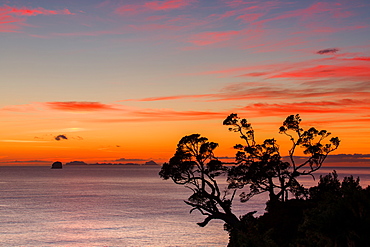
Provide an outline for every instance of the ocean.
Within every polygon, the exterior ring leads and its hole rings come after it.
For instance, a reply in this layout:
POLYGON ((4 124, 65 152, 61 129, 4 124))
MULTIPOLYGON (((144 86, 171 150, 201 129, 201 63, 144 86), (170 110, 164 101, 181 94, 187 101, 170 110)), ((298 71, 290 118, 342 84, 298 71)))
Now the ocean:
MULTIPOLYGON (((163 181, 158 175, 160 168, 155 166, 66 166, 61 170, 43 166, 1 166, 0 171, 0 246, 145 246, 226 246, 228 242, 228 235, 223 229, 223 221, 211 221, 204 229, 195 224, 202 221, 203 216, 196 212, 189 214, 191 208, 183 202, 191 194, 190 190, 179 185, 175 185, 172 181, 163 181)), ((261 195, 246 203, 240 203, 236 198, 233 209, 238 215, 257 210, 259 214, 263 213, 267 195, 261 195)), ((362 187, 370 184, 370 168, 341 168, 322 168, 319 174, 326 174, 335 169, 341 177, 351 174, 356 177, 360 175, 362 187)), ((309 187, 317 184, 318 179, 314 182, 310 176, 301 181, 309 187)))

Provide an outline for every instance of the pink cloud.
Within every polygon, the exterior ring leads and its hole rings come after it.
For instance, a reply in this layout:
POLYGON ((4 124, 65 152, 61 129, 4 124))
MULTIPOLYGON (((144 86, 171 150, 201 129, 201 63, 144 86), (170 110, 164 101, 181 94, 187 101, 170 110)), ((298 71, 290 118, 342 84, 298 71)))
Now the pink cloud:
POLYGON ((354 57, 352 58, 344 58, 344 60, 351 60, 354 61, 352 60, 357 61, 370 61, 370 57, 354 57))
POLYGON ((283 13, 278 15, 275 17, 261 21, 262 22, 268 22, 285 19, 292 18, 297 18, 306 20, 309 19, 313 18, 318 15, 321 14, 325 13, 325 14, 329 13, 331 17, 338 18, 343 18, 348 17, 352 14, 349 11, 341 12, 341 8, 340 5, 332 4, 334 3, 322 2, 316 2, 311 5, 307 8, 289 11, 283 13))
POLYGON ((113 110, 117 110, 114 106, 100 103, 98 102, 81 102, 72 101, 68 102, 48 102, 44 103, 46 106, 50 108, 55 110, 66 111, 92 111, 113 110))
POLYGON ((269 100, 269 101, 278 99, 313 98, 327 99, 346 98, 354 98, 358 99, 370 97, 370 91, 369 93, 370 85, 364 85, 361 83, 353 83, 335 87, 326 87, 325 84, 321 85, 316 82, 316 84, 305 87, 304 85, 298 88, 291 87, 291 85, 274 85, 274 84, 258 86, 253 87, 240 85, 231 90, 228 88, 223 89, 212 97, 215 101, 232 100, 234 101, 239 100, 269 100))
POLYGON ((225 1, 225 4, 230 7, 239 7, 246 4, 254 4, 259 2, 257 1, 252 1, 236 0, 232 0, 230 1, 225 1))
POLYGON ((115 10, 115 13, 124 15, 129 14, 127 15, 132 15, 137 14, 144 11, 142 6, 140 5, 125 5, 120 7, 115 10))
POLYGON ((135 15, 143 12, 152 11, 159 11, 176 9, 184 7, 196 1, 192 0, 165 0, 163 1, 155 1, 140 3, 134 4, 130 4, 121 6, 115 10, 115 13, 125 15, 135 15))
POLYGON ((39 15, 74 15, 68 9, 60 10, 48 10, 40 7, 31 9, 33 8, 21 7, 19 8, 15 7, 11 7, 7 5, 3 5, 0 9, 0 32, 17 32, 25 25, 26 17, 34 16, 39 15))
POLYGON ((280 84, 264 82, 265 83, 234 83, 226 86, 217 92, 211 94, 189 95, 181 95, 157 97, 132 100, 125 100, 128 101, 155 101, 178 100, 182 100, 193 99, 202 100, 206 102, 221 101, 260 100, 265 102, 269 102, 279 100, 303 98, 310 99, 325 99, 328 101, 338 100, 336 99, 340 98, 363 99, 370 98, 370 85, 366 82, 354 82, 350 84, 346 83, 342 85, 339 84, 334 87, 330 86, 331 80, 329 84, 325 82, 316 81, 315 83, 309 84, 303 83, 298 87, 292 87, 291 84, 280 84))
MULTIPOLYGON (((282 103, 256 103, 235 109, 229 109, 225 111, 218 112, 212 111, 176 111, 172 109, 133 109, 129 111, 125 117, 100 119, 91 121, 113 123, 126 122, 171 121, 205 120, 214 119, 222 119, 231 112, 246 112, 250 115, 261 116, 280 116, 284 114, 293 114, 297 113, 304 114, 315 114, 319 113, 324 114, 361 114, 369 112, 370 108, 370 100, 361 100, 343 99, 341 100, 313 101, 309 101, 282 103)), ((285 92, 285 99, 289 96, 289 92, 285 92)))
POLYGON ((285 72, 279 73, 269 77, 272 78, 323 78, 334 77, 332 78, 339 77, 357 77, 370 78, 370 66, 352 66, 330 65, 319 65, 314 67, 306 68, 285 72))
POLYGON ((237 31, 231 30, 233 31, 229 31, 209 32, 205 32, 194 35, 188 40, 189 42, 199 46, 202 46, 216 43, 224 41, 230 40, 232 36, 238 35, 241 31, 237 31))
POLYGON ((60 10, 48 10, 41 7, 35 8, 33 9, 25 7, 18 8, 16 7, 12 7, 5 5, 2 7, 0 7, 0 13, 14 15, 23 16, 27 16, 46 15, 74 15, 68 9, 60 10))
MULTIPOLYGON (((344 22, 344 19, 355 14, 347 9, 359 7, 358 4, 350 3, 346 6, 343 4, 328 2, 316 2, 305 8, 290 10, 292 11, 279 12, 275 14, 270 13, 270 15, 265 19, 258 18, 258 21, 254 20, 253 24, 262 26, 268 23, 275 23, 278 21, 285 21, 289 19, 294 19, 294 22, 291 22, 292 25, 298 25, 294 23, 299 21, 299 31, 294 31, 290 34, 301 34, 299 35, 305 34, 311 37, 313 33, 332 33, 360 29, 368 26, 364 22, 358 23, 344 22)), ((282 6, 275 5, 274 7, 278 8, 282 6)))
MULTIPOLYGON (((242 16, 246 14, 246 13, 254 15, 253 14, 248 12, 255 11, 262 11, 260 6, 256 5, 254 6, 252 6, 244 8, 236 8, 232 10, 228 10, 223 13, 219 14, 220 13, 215 14, 211 14, 208 18, 212 18, 216 17, 216 20, 222 20, 226 18, 228 18, 236 16, 242 16)), ((235 18, 238 19, 238 18, 239 17, 235 18)))
POLYGON ((347 54, 343 54, 317 59, 313 59, 300 62, 292 63, 285 62, 273 64, 239 67, 233 67, 221 70, 207 71, 198 73, 202 75, 219 75, 222 77, 226 76, 243 77, 263 77, 267 79, 270 78, 312 79, 339 78, 342 80, 350 78, 355 79, 365 79, 370 77, 370 65, 365 62, 370 61, 369 57, 365 56, 359 56, 359 54, 353 54, 349 53, 347 54), (348 61, 345 64, 344 61, 348 61))
POLYGON ((9 15, 2 15, 1 11, 0 14, 0 32, 17 32, 22 27, 18 24, 21 23, 26 20, 23 18, 14 17, 9 15))
POLYGON ((145 3, 145 7, 155 10, 162 10, 175 9, 183 7, 188 5, 193 1, 185 0, 168 0, 166 1, 153 1, 145 3))
POLYGON ((370 100, 360 100, 342 99, 344 100, 328 101, 309 101, 303 102, 281 103, 275 103, 271 104, 263 103, 258 103, 249 105, 241 109, 249 112, 254 111, 260 113, 264 113, 269 112, 269 115, 274 114, 280 115, 284 113, 285 114, 290 114, 298 112, 301 114, 306 113, 306 114, 317 113, 360 113, 367 112, 370 108, 370 100))
POLYGON ((252 14, 247 14, 241 15, 236 18, 237 20, 239 19, 243 21, 244 22, 249 22, 247 23, 257 20, 265 14, 259 13, 250 13, 252 14))

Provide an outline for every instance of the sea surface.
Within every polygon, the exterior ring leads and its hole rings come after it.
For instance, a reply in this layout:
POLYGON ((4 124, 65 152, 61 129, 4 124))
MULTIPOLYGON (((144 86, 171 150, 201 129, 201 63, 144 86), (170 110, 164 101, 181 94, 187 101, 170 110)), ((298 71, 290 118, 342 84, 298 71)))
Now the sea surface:
MULTIPOLYGON (((226 246, 228 242, 228 235, 223 229, 223 223, 219 221, 211 221, 204 229, 195 224, 202 221, 203 217, 198 213, 189 214, 190 207, 183 202, 190 194, 190 190, 179 185, 175 185, 172 181, 165 181, 159 178, 158 173, 160 168, 155 166, 65 166, 62 170, 53 169, 43 166, 21 166, 17 167, 3 166, 0 170, 0 246, 133 246, 226 246)), ((328 173, 335 169, 341 178, 349 175, 360 176, 362 187, 370 185, 370 168, 342 168, 322 168, 318 175, 328 173)), ((263 213, 267 195, 261 195, 246 203, 239 203, 236 199, 232 209, 238 215, 257 210, 259 215, 263 213)), ((310 176, 301 181, 307 186, 317 185, 318 178, 314 181, 310 176)))

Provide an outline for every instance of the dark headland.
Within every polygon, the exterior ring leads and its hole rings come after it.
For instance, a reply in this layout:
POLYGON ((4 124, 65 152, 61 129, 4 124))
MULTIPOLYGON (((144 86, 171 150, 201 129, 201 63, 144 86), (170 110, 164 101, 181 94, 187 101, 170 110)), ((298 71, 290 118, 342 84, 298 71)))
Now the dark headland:
POLYGON ((156 162, 152 161, 145 162, 144 164, 132 163, 86 163, 82 161, 73 161, 65 164, 66 165, 70 166, 71 165, 87 165, 85 166, 92 165, 115 165, 113 166, 120 165, 128 165, 133 166, 131 165, 140 166, 158 166, 158 164, 156 162))

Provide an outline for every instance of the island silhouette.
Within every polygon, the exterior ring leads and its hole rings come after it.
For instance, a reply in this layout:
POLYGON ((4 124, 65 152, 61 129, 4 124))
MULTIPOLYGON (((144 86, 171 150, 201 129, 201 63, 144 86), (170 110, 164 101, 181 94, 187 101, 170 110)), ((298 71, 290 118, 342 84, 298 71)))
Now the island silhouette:
POLYGON ((63 167, 62 163, 58 161, 57 161, 53 163, 51 167, 51 169, 62 169, 63 167))
POLYGON ((94 165, 98 165, 117 166, 122 165, 129 166, 127 165, 142 166, 158 166, 158 165, 155 161, 151 160, 144 163, 145 164, 133 163, 110 163, 112 162, 106 163, 87 163, 83 161, 74 161, 66 163, 65 165, 69 166, 78 165, 85 166, 94 165))

